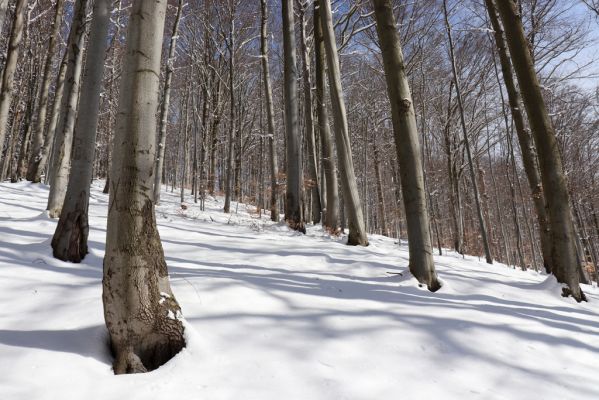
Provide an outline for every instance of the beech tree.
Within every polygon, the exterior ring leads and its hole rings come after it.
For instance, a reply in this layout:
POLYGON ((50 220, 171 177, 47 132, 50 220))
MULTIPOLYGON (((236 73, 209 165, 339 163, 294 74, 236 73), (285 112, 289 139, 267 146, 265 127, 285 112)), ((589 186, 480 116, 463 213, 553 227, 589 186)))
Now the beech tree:
POLYGON ((400 167, 402 190, 407 221, 410 261, 409 265, 411 273, 422 283, 434 292, 441 286, 436 276, 432 254, 431 236, 429 230, 429 220, 426 202, 420 147, 413 105, 398 32, 396 27, 391 0, 373 0, 377 29, 387 83, 388 96, 391 104, 395 143, 400 167))
POLYGON ((73 154, 71 162, 71 170, 64 202, 56 230, 51 243, 54 257, 65 261, 80 262, 88 252, 87 245, 87 239, 89 231, 88 212, 90 189, 93 173, 93 165, 99 112, 100 96, 101 92, 110 16, 109 0, 95 0, 90 31, 89 43, 81 92, 81 100, 77 119, 74 127, 73 148, 73 154))
POLYGON ((173 357, 185 345, 180 308, 170 288, 168 273, 161 242, 156 226, 152 188, 152 179, 154 156, 156 149, 156 115, 158 103, 160 61, 167 0, 150 1, 136 0, 132 3, 127 35, 127 46, 122 77, 111 174, 111 184, 104 265, 103 294, 104 314, 115 358, 113 366, 115 374, 142 372, 155 369, 173 357))
POLYGON ((505 31, 511 58, 521 91, 523 100, 537 149, 543 187, 550 188, 546 193, 546 197, 552 244, 552 252, 551 271, 559 281, 568 285, 568 289, 564 291, 564 295, 572 295, 578 302, 586 299, 579 285, 579 267, 576 250, 574 226, 572 221, 573 215, 570 205, 570 200, 561 157, 552 123, 547 110, 518 10, 517 4, 511 0, 498 1, 498 8, 505 31))

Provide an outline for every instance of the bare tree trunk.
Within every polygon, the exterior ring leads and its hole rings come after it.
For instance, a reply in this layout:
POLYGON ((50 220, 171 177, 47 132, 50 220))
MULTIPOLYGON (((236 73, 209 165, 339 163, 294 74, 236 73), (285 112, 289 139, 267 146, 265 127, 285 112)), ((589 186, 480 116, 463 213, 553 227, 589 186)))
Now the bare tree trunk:
POLYGON ((19 49, 23 36, 24 20, 25 12, 27 9, 27 0, 16 0, 15 9, 15 15, 9 39, 5 66, 2 75, 0 94, 0 156, 3 147, 8 126, 10 108, 14 91, 14 79, 17 68, 17 64, 19 57, 19 49))
POLYGON ((190 132, 189 134, 190 117, 189 116, 191 112, 190 108, 191 96, 191 85, 189 81, 186 89, 185 102, 185 115, 183 125, 183 136, 183 165, 181 181, 180 195, 180 199, 181 207, 184 208, 185 196, 185 190, 186 182, 188 179, 189 152, 190 142, 190 132))
POLYGON ((301 196, 302 190, 302 170, 301 145, 299 127, 299 104, 297 84, 297 65, 294 20, 293 0, 282 0, 284 60, 284 86, 285 108, 286 152, 287 177, 285 211, 285 219, 291 228, 305 233, 305 228, 303 220, 301 196))
POLYGON ((52 67, 62 22, 65 0, 57 0, 55 6, 55 14, 48 44, 48 49, 44 66, 42 78, 40 98, 40 105, 37 114, 36 122, 34 126, 31 159, 30 158, 27 174, 27 180, 34 182, 40 182, 45 165, 39 165, 42 158, 42 149, 44 142, 44 130, 49 102, 49 93, 51 82, 52 67))
POLYGON ((478 188, 470 144, 466 127, 463 108, 460 84, 455 61, 454 49, 450 23, 449 22, 447 7, 447 0, 443 0, 445 23, 448 36, 450 55, 455 86, 456 86, 456 93, 465 146, 468 159, 470 175, 472 183, 479 226, 487 263, 492 264, 493 261, 487 236, 487 232, 481 206, 480 201, 478 188))
POLYGON ((177 11, 170 41, 166 70, 162 101, 160 113, 160 125, 158 137, 158 146, 154 168, 154 175, 153 196, 155 204, 158 204, 160 200, 160 194, 164 164, 166 142, 166 138, 168 123, 168 117, 170 102, 170 94, 173 71, 174 71, 174 62, 176 55, 176 51, 178 34, 178 30, 181 18, 183 5, 183 0, 178 0, 177 11))
POLYGON ((157 111, 161 52, 167 0, 135 0, 132 5, 127 40, 127 48, 121 85, 115 142, 111 175, 112 181, 110 193, 103 286, 103 300, 105 321, 110 335, 112 349, 115 356, 113 367, 116 374, 143 372, 157 368, 178 353, 185 345, 180 308, 171 291, 166 263, 156 224, 152 191, 154 154, 156 150, 156 121, 154 117, 157 111))
POLYGON ((316 151, 315 131, 312 102, 312 89, 310 73, 309 51, 307 46, 305 12, 305 5, 302 6, 299 14, 301 31, 300 40, 302 60, 303 89, 304 93, 304 124, 308 155, 307 157, 308 171, 310 175, 309 180, 309 186, 311 201, 311 222, 316 224, 320 222, 321 218, 321 203, 319 189, 319 179, 317 158, 316 151))
POLYGON ((348 128, 347 117, 343 95, 339 60, 332 18, 330 0, 319 0, 321 22, 323 30, 324 43, 326 51, 331 98, 334 117, 334 126, 338 159, 340 165, 339 169, 348 221, 349 231, 348 244, 368 246, 368 241, 360 197, 355 174, 348 128))
POLYGON ((318 122, 318 126, 322 150, 322 167, 325 177, 326 191, 326 206, 323 210, 324 217, 323 222, 325 228, 332 232, 336 232, 339 228, 339 198, 337 172, 335 163, 333 146, 329 122, 328 110, 325 103, 326 79, 325 74, 326 65, 323 33, 320 15, 320 8, 317 1, 314 2, 314 31, 315 63, 316 97, 316 107, 318 122))
MULTIPOLYGON (((40 151, 40 157, 37 167, 41 174, 45 173, 47 169, 50 157, 54 144, 58 121, 60 116, 60 109, 64 93, 64 89, 68 63, 68 58, 69 52, 65 50, 60 66, 56 82, 56 86, 50 120, 48 124, 47 131, 43 145, 40 151)), ((49 178, 46 174, 45 181, 48 182, 49 178)))
POLYGON ((385 236, 389 236, 389 232, 387 226, 386 220, 387 214, 384 195, 383 191, 382 182, 380 163, 380 159, 376 136, 372 140, 373 151, 374 155, 374 164, 376 183, 376 188, 378 203, 378 210, 379 218, 381 229, 381 234, 385 236))
POLYGON ((430 291, 437 291, 441 286, 437 278, 433 261, 429 219, 427 207, 420 147, 412 98, 406 73, 400 41, 393 12, 391 0, 373 0, 374 10, 380 47, 382 54, 389 99, 391 104, 392 118, 397 155, 400 165, 401 183, 408 229, 409 261, 410 271, 419 282, 426 285, 430 291))
POLYGON ((234 34, 235 26, 235 21, 234 10, 230 9, 230 33, 227 45, 229 49, 229 57, 230 55, 229 66, 230 118, 229 124, 228 139, 227 168, 225 182, 225 201, 223 210, 226 214, 230 212, 230 207, 232 191, 232 182, 234 170, 234 144, 235 122, 235 93, 234 89, 235 79, 234 73, 235 69, 235 38, 234 34))
POLYGON ((83 80, 78 115, 74 130, 72 165, 64 205, 51 243, 54 257, 64 261, 79 262, 85 257, 88 251, 87 240, 89 231, 88 214, 89 199, 93 168, 101 91, 108 32, 110 20, 109 0, 95 0, 86 62, 85 73, 83 80))
POLYGON ((88 0, 83 0, 76 3, 73 15, 73 21, 67 47, 68 57, 68 62, 61 108, 56 137, 52 153, 50 169, 50 190, 47 209, 51 218, 59 218, 66 193, 70 169, 73 134, 77 113, 85 38, 86 26, 85 22, 88 0))
POLYGON ((535 146, 529 132, 526 128, 521 102, 521 98, 515 83, 511 64, 505 42, 503 29, 499 21, 499 17, 493 0, 485 0, 492 27, 494 31, 495 40, 511 112, 521 151, 523 164, 531 191, 540 231, 544 267, 549 274, 551 270, 550 262, 551 254, 551 235, 549 231, 545 197, 543 192, 541 179, 536 159, 535 146))
POLYGON ((561 158, 555 133, 545 104, 528 45, 517 6, 513 1, 498 1, 498 8, 503 24, 511 57, 537 148, 543 187, 550 189, 546 193, 546 199, 552 243, 552 255, 551 270, 559 282, 567 284, 569 288, 564 291, 564 295, 571 295, 578 301, 585 300, 585 296, 580 288, 574 231, 568 191, 561 158))

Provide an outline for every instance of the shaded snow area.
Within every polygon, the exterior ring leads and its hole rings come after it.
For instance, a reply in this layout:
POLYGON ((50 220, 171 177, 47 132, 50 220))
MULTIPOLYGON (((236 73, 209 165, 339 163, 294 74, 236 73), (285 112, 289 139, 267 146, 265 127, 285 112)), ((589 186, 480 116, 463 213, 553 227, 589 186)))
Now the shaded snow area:
POLYGON ((208 200, 204 213, 192 201, 186 211, 180 210, 178 195, 164 192, 156 215, 174 290, 186 321, 187 348, 167 364, 148 374, 113 376, 102 312, 101 287, 108 196, 101 193, 102 182, 95 182, 90 207, 90 253, 82 264, 63 263, 51 257, 50 239, 57 223, 44 214, 48 189, 43 185, 0 183, 0 400, 217 399, 253 400, 422 399, 577 399, 599 400, 599 292, 596 287, 583 286, 590 302, 581 304, 560 296, 560 287, 551 277, 531 271, 521 272, 499 264, 489 265, 472 256, 464 259, 453 254, 436 258, 437 269, 445 286, 436 294, 419 287, 407 272, 408 245, 374 235, 368 248, 355 248, 344 245, 344 238, 329 237, 318 227, 309 227, 306 237, 288 230, 286 226, 258 218, 251 206, 233 204, 234 215, 222 214, 222 198, 208 200), (387 272, 404 272, 404 277, 387 272))

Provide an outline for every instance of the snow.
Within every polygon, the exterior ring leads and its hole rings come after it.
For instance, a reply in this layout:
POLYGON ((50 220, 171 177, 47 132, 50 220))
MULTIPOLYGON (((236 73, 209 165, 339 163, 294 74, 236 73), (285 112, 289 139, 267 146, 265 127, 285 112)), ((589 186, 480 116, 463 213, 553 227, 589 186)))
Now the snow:
POLYGON ((0 398, 9 400, 50 399, 262 399, 512 399, 599 399, 597 372, 599 361, 599 289, 584 285, 589 302, 580 304, 560 296, 560 286, 551 277, 531 271, 521 272, 499 264, 489 265, 474 257, 462 258, 452 254, 434 259, 444 286, 437 294, 426 291, 407 272, 407 245, 379 236, 371 236, 369 248, 344 246, 344 238, 331 237, 311 225, 306 236, 288 230, 285 225, 258 218, 251 206, 233 204, 238 214, 222 214, 222 199, 208 199, 205 213, 190 198, 187 211, 180 210, 177 194, 163 192, 157 218, 174 289, 185 319, 187 347, 167 364, 152 373, 124 376, 113 376, 103 319, 101 297, 102 262, 106 230, 107 195, 101 193, 103 182, 94 182, 90 208, 90 253, 81 264, 64 263, 52 258, 49 243, 57 223, 44 213, 48 187, 25 183, 0 185, 0 398), (404 272, 402 277, 387 272, 404 272))

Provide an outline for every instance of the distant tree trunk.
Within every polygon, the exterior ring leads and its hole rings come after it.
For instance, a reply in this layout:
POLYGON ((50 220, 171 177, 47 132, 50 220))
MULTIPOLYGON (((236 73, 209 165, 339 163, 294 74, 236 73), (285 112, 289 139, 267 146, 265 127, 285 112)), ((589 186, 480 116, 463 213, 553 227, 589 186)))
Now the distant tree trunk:
POLYGON ((374 164, 376 183, 376 188, 378 203, 378 212, 381 230, 381 234, 385 236, 389 236, 386 219, 387 219, 387 214, 384 195, 382 184, 382 176, 381 172, 379 151, 376 136, 375 136, 372 141, 373 152, 374 156, 374 164))
POLYGON ((230 21, 230 33, 228 42, 229 54, 230 58, 229 63, 229 77, 230 111, 230 116, 228 136, 227 167, 225 182, 225 201, 223 210, 226 214, 230 212, 230 207, 232 191, 232 182, 234 170, 234 144, 235 122, 235 93, 234 89, 235 79, 235 52, 234 48, 235 44, 235 38, 234 34, 235 26, 234 10, 231 10, 230 21))
POLYGON ((453 76, 456 89, 456 99, 457 97, 461 125, 464 138, 464 143, 468 160, 470 175, 475 202, 478 221, 486 259, 486 263, 492 264, 493 261, 487 236, 487 231, 484 219, 480 200, 473 159, 465 121, 460 84, 455 59, 453 42, 447 7, 447 0, 443 0, 445 23, 448 37, 453 76))
POLYGON ((219 141, 218 130, 220 123, 222 110, 220 106, 221 87, 222 87, 220 79, 217 79, 215 94, 213 98, 212 108, 215 114, 212 121, 210 132, 211 136, 210 163, 210 171, 208 179, 208 190, 209 194, 214 195, 215 193, 215 186, 217 163, 217 153, 219 141))
POLYGON ((326 83, 326 64, 324 42, 320 13, 319 0, 314 1, 314 37, 315 59, 316 103, 316 107, 319 133, 321 142, 322 160, 322 168, 324 172, 326 188, 326 206, 323 210, 323 226, 332 232, 336 232, 339 228, 339 198, 337 172, 334 156, 333 143, 330 129, 328 111, 325 101, 326 83))
POLYGON ((291 228, 305 233, 305 228, 303 220, 301 200, 302 186, 302 172, 301 145, 299 127, 299 103, 297 85, 297 65, 294 20, 293 0, 283 0, 282 5, 284 61, 284 86, 285 108, 286 152, 287 177, 285 211, 285 219, 291 228))
POLYGON ((330 0, 319 0, 321 22, 323 30, 323 35, 327 58, 329 82, 334 118, 334 124, 338 158, 340 166, 339 170, 341 179, 344 200, 348 219, 349 231, 348 244, 368 246, 368 240, 365 228, 364 218, 353 163, 346 111, 341 82, 341 77, 339 61, 331 10, 330 0))
POLYGON ((544 100, 517 6, 514 1, 498 1, 498 9, 502 20, 513 65, 518 81, 537 149, 543 187, 551 189, 546 192, 546 199, 552 243, 552 255, 551 270, 559 282, 567 284, 569 288, 564 291, 564 295, 571 295, 579 302, 586 299, 579 285, 579 267, 577 263, 574 229, 567 185, 556 136, 544 100))
POLYGON ((502 72, 508 96, 509 103, 522 155, 522 159, 530 188, 539 226, 541 239, 541 248, 544 266, 547 272, 551 272, 550 260, 551 256, 551 235, 549 231, 545 197, 536 159, 535 148, 530 132, 526 128, 521 102, 521 98, 515 83, 511 64, 504 37, 503 29, 499 21, 499 17, 493 0, 485 0, 491 24, 493 29, 502 72))
POLYGON ((399 34, 397 30, 391 0, 373 0, 378 37, 383 59, 388 94, 391 105, 395 142, 400 168, 402 190, 407 221, 409 252, 410 261, 409 265, 410 271, 419 282, 426 284, 429 290, 434 292, 441 287, 436 275, 432 254, 432 249, 429 220, 426 199, 420 147, 412 98, 406 73, 400 41, 399 34))
POLYGON ((67 48, 69 55, 63 95, 56 139, 53 148, 50 169, 50 190, 47 209, 51 218, 59 218, 66 193, 70 170, 71 155, 73 140, 73 134, 77 113, 85 38, 87 0, 76 3, 73 18, 73 22, 67 48))
MULTIPOLYGON (((52 150, 54 145, 55 135, 60 114, 60 109, 64 92, 65 81, 68 64, 68 51, 65 51, 60 65, 58 75, 56 81, 56 85, 51 114, 46 133, 44 142, 40 152, 37 169, 43 174, 46 172, 52 150)), ((45 181, 48 182, 49 178, 46 174, 45 181)))
POLYGON ((189 124, 191 109, 190 111, 191 93, 191 85, 189 82, 186 89, 185 102, 185 115, 183 125, 183 164, 181 180, 180 197, 180 201, 182 209, 184 206, 183 204, 185 200, 185 188, 188 177, 189 154, 190 142, 189 124))
POLYGON ((309 51, 307 45, 305 21, 305 6, 301 6, 300 14, 300 23, 301 31, 300 38, 302 61, 303 89, 304 95, 304 120, 305 136, 307 143, 307 149, 308 153, 307 160, 309 176, 309 187, 311 202, 311 212, 310 221, 316 224, 320 222, 321 218, 321 203, 319 189, 319 179, 316 149, 315 132, 312 102, 312 87, 310 73, 309 51))
POLYGON ((115 359, 113 366, 115 374, 142 372, 155 369, 169 360, 185 346, 179 306, 170 288, 167 266, 156 224, 152 189, 154 154, 156 150, 156 122, 155 117, 157 110, 162 42, 167 0, 135 0, 131 7, 123 74, 122 78, 111 174, 112 178, 109 203, 106 245, 106 254, 104 260, 103 295, 104 314, 115 359))
POLYGON ((156 154, 156 159, 154 163, 154 175, 153 196, 155 204, 158 204, 160 200, 160 193, 162 181, 166 143, 166 138, 168 123, 168 117, 170 102, 170 94, 172 78, 174 70, 174 62, 176 55, 176 51, 178 34, 178 30, 181 18, 183 5, 183 0, 178 0, 177 11, 170 40, 169 51, 166 67, 165 81, 164 86, 160 114, 160 121, 158 137, 158 146, 156 154))
POLYGON ((79 262, 85 257, 88 251, 87 242, 89 230, 88 211, 90 188, 92 177, 98 122, 98 118, 104 68, 104 59, 108 43, 107 39, 110 20, 109 0, 95 0, 89 40, 89 45, 86 60, 85 74, 83 78, 79 111, 74 130, 72 165, 64 205, 51 243, 54 257, 64 261, 79 262))
POLYGON ((31 150, 31 160, 30 158, 27 174, 27 180, 34 182, 40 182, 45 165, 40 166, 40 162, 42 158, 42 149, 44 142, 44 130, 49 102, 49 93, 52 77, 52 66, 61 27, 65 1, 63 0, 57 0, 55 6, 55 14, 48 44, 48 48, 42 76, 40 99, 40 105, 37 114, 36 123, 34 124, 33 139, 31 150))
POLYGON ((9 38, 5 65, 3 70, 0 91, 0 157, 3 148, 7 130, 12 99, 14 91, 14 79, 17 68, 17 64, 19 57, 19 50, 23 35, 24 20, 25 12, 27 8, 27 0, 16 0, 14 21, 9 38))

